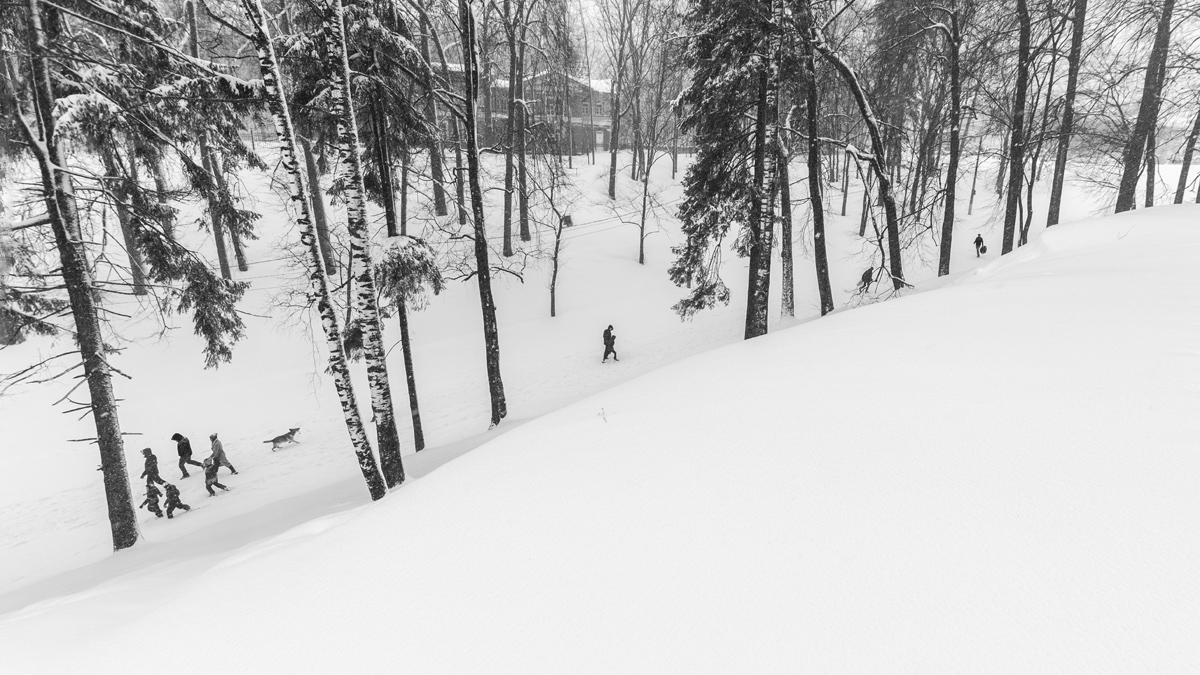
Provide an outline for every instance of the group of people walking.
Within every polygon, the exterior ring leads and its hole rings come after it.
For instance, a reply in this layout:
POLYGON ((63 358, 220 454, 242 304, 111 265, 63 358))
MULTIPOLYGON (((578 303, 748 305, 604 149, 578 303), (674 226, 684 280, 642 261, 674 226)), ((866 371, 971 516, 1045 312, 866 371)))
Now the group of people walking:
MULTIPOLYGON (((210 496, 217 495, 213 487, 226 491, 230 489, 219 482, 217 472, 221 466, 226 466, 234 475, 238 473, 228 459, 222 444, 216 433, 210 434, 211 448, 211 455, 201 463, 192 459, 194 453, 189 439, 179 433, 174 433, 170 439, 176 442, 179 460, 178 465, 182 474, 181 479, 189 478, 188 465, 199 467, 203 470, 205 478, 205 488, 210 496)), ((140 476, 146 480, 146 500, 138 506, 143 507, 158 517, 163 517, 162 508, 159 504, 159 499, 165 494, 166 517, 171 519, 176 508, 187 511, 191 508, 182 502, 178 488, 161 477, 159 472, 158 461, 151 448, 146 448, 142 451, 145 459, 144 470, 140 476)))

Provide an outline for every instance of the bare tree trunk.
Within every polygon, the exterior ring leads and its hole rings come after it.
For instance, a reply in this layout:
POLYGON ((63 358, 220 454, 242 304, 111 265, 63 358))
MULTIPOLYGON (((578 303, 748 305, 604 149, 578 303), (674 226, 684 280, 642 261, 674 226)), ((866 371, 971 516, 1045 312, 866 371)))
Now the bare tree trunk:
POLYGON ((959 57, 961 41, 957 0, 950 0, 950 8, 948 12, 950 21, 949 39, 950 45, 950 82, 951 96, 949 153, 945 191, 938 276, 942 276, 950 273, 953 232, 955 221, 956 191, 960 155, 961 95, 960 62, 959 57))
MULTIPOLYGON (((1195 118, 1192 129, 1185 143, 1182 159, 1182 165, 1175 195, 1174 203, 1179 204, 1183 203, 1184 196, 1187 185, 1187 180, 1195 149, 1197 140, 1200 135, 1200 112, 1198 112, 1195 118)), ((1198 189, 1198 196, 1200 196, 1200 189, 1198 189)))
POLYGON ((374 133, 374 142, 379 175, 381 199, 384 208, 387 237, 399 236, 398 222, 395 204, 394 183, 392 172, 391 156, 387 134, 387 126, 382 106, 380 93, 375 90, 373 99, 370 103, 370 115, 374 133))
POLYGON ((871 204, 870 201, 871 187, 869 183, 869 176, 863 182, 864 187, 860 217, 860 226, 858 236, 865 237, 871 204))
POLYGON ((978 143, 976 158, 968 207, 968 215, 972 215, 973 211, 973 205, 977 190, 977 185, 980 163, 982 155, 982 150, 983 140, 981 136, 978 143))
MULTIPOLYGON (((465 172, 461 135, 458 116, 450 115, 449 122, 452 141, 454 145, 455 167, 454 179, 456 206, 459 226, 465 226, 468 220, 465 192, 465 172)), ((429 35, 438 54, 443 80, 448 83, 452 82, 449 69, 443 47, 436 31, 431 30, 429 35)), ((401 233, 406 234, 406 210, 401 217, 401 233)), ((402 205, 406 207, 406 193, 402 198, 402 205)))
POLYGON ((1068 77, 1064 101, 1063 113, 1056 156, 1047 220, 1047 227, 1058 224, 1060 220, 1062 196, 1064 185, 1066 167, 1071 139, 1074 132, 1074 106, 1076 94, 1088 0, 1075 0, 1072 39, 1068 60, 1068 77))
MULTIPOLYGON (((214 194, 209 196, 209 212, 212 232, 217 251, 218 261, 222 277, 227 280, 232 278, 228 254, 226 246, 225 229, 219 203, 214 194)), ((206 139, 202 137, 199 144, 202 157, 202 165, 213 177, 214 185, 216 181, 216 174, 218 170, 216 166, 206 139)))
POLYGON ((795 303, 792 210, 790 192, 790 184, 789 157, 781 145, 776 156, 780 201, 781 234, 780 238, 782 283, 782 314, 786 317, 795 317, 795 303))
POLYGON ((609 141, 610 159, 608 190, 608 197, 615 200, 619 140, 620 132, 620 90, 622 86, 623 65, 617 72, 613 87, 611 116, 612 118, 611 133, 609 141))
MULTIPOLYGON (((884 209, 888 239, 888 252, 893 288, 898 290, 905 286, 901 256, 899 221, 891 180, 888 174, 885 148, 878 121, 855 71, 826 41, 818 28, 811 28, 811 38, 814 48, 832 64, 853 95, 871 139, 872 149, 870 164, 878 182, 879 197, 884 209)), ((811 8, 809 8, 810 26, 811 22, 811 8)))
MULTIPOLYGON (((219 202, 210 194, 208 198, 212 233, 215 241, 222 278, 227 280, 232 278, 227 252, 225 246, 225 238, 219 202)), ((186 9, 189 26, 189 54, 194 58, 199 58, 198 43, 198 23, 194 0, 187 0, 186 9)), ((212 175, 215 184, 218 169, 209 146, 207 131, 199 137, 199 149, 201 157, 201 166, 212 175)), ((253 142, 253 129, 250 136, 253 142)))
POLYGON ((526 48, 525 41, 526 30, 524 24, 520 30, 521 38, 519 48, 518 75, 517 136, 517 164, 518 210, 519 232, 521 240, 527 242, 531 240, 531 234, 529 224, 529 201, 527 155, 527 141, 528 111, 525 101, 524 74, 525 52, 526 48))
MULTIPOLYGON (((1154 193, 1156 178, 1157 159, 1156 155, 1157 147, 1158 106, 1156 106, 1151 120, 1148 127, 1145 162, 1146 173, 1145 188, 1145 207, 1154 207, 1155 197, 1154 193)), ((1166 72, 1165 58, 1160 65, 1158 77, 1155 87, 1160 97, 1164 85, 1166 72)))
POLYGON ((399 222, 401 236, 407 236, 407 231, 408 196, 410 183, 409 177, 410 173, 409 160, 410 156, 407 148, 402 148, 400 160, 401 164, 400 197, 399 222))
MULTIPOLYGON (((824 205, 821 181, 822 172, 819 127, 819 95, 813 46, 811 40, 802 40, 803 61, 805 70, 806 114, 808 141, 807 167, 810 203, 810 209, 812 216, 815 267, 822 317, 834 309, 829 273, 827 250, 825 237, 824 205)), ((811 14, 805 13, 804 20, 811 18, 811 14)))
POLYGON ((1029 71, 1031 31, 1031 21, 1026 0, 1018 0, 1016 5, 1019 30, 1018 62, 1012 111, 1009 159, 1009 181, 1003 233, 1002 255, 1013 251, 1022 186, 1025 147, 1024 128, 1029 71))
MULTIPOLYGON (((429 142, 430 168, 433 186, 434 208, 436 216, 444 216, 448 214, 444 184, 443 158, 440 132, 432 136, 429 142)), ((434 99, 432 82, 429 82, 427 88, 428 93, 425 113, 430 123, 435 128, 439 128, 437 105, 434 99)), ((428 42, 427 34, 432 30, 431 24, 425 20, 426 14, 422 11, 422 38, 420 42, 421 56, 424 63, 429 63, 428 42)))
MULTIPOLYGON (((17 113, 24 139, 38 161, 43 194, 60 261, 75 324, 75 340, 80 353, 90 396, 90 407, 96 429, 105 494, 114 550, 124 549, 134 545, 140 535, 126 465, 116 397, 112 388, 111 367, 107 359, 98 311, 100 307, 78 217, 77 206, 64 151, 56 135, 56 121, 52 113, 55 98, 51 78, 46 34, 43 27, 41 0, 27 0, 31 49, 33 107, 36 118, 32 121, 22 112, 17 113)), ((58 10, 48 9, 48 14, 58 10)))
POLYGON ((320 182, 314 155, 311 148, 311 144, 306 138, 299 139, 303 151, 316 232, 327 276, 332 276, 336 274, 337 270, 333 254, 323 197, 320 186, 320 182))
POLYGON ((1145 160, 1145 207, 1149 208, 1154 206, 1154 195, 1156 176, 1156 151, 1157 147, 1156 132, 1155 126, 1151 126, 1147 138, 1147 144, 1145 160))
MULTIPOLYGON (((848 208, 848 194, 850 182, 850 161, 849 157, 845 157, 843 163, 842 199, 841 216, 846 217, 848 208)), ((845 136, 846 145, 849 145, 850 137, 848 131, 845 136)))
POLYGON ((770 197, 771 177, 768 173, 766 158, 768 143, 772 140, 773 123, 770 119, 771 107, 775 100, 771 78, 772 73, 764 72, 759 76, 754 146, 754 178, 755 194, 750 216, 752 225, 750 242, 748 295, 744 339, 750 339, 768 333, 770 265, 770 244, 772 237, 772 205, 770 197))
POLYGON ((495 312, 495 306, 490 284, 490 267, 487 247, 476 123, 477 91, 479 72, 474 18, 468 0, 459 0, 459 19, 464 50, 465 96, 463 107, 467 137, 468 174, 472 205, 474 246, 476 257, 476 277, 478 281, 483 319, 486 357, 491 405, 491 427, 496 427, 507 413, 505 396, 500 370, 498 331, 495 312))
MULTIPOLYGON (((122 234, 122 238, 129 262, 132 291, 134 295, 143 295, 147 294, 144 261, 138 244, 132 216, 130 212, 133 207, 131 202, 132 196, 128 185, 131 180, 130 176, 124 175, 112 150, 106 149, 102 152, 106 175, 108 173, 107 187, 112 199, 114 208, 122 234)), ((128 155, 131 172, 134 159, 131 151, 128 155)))
MULTIPOLYGON (((1155 189, 1157 160, 1157 131, 1159 106, 1155 106, 1153 117, 1150 123, 1147 137, 1146 158, 1146 189, 1145 204, 1147 208, 1154 206, 1155 197, 1154 193, 1155 189)), ((1156 84, 1156 89, 1160 97, 1164 86, 1166 73, 1165 57, 1160 65, 1158 77, 1156 84)))
POLYGON ((771 246, 773 237, 773 186, 775 179, 775 154, 777 150, 778 126, 778 89, 782 0, 772 0, 772 34, 767 66, 759 75, 754 148, 754 196, 750 211, 751 239, 749 246, 749 275, 745 335, 746 340, 768 333, 771 246))
POLYGON ((366 217, 365 193, 359 148, 359 135, 351 87, 349 55, 344 28, 344 8, 341 0, 333 0, 325 18, 325 29, 331 60, 329 64, 334 115, 337 119, 340 157, 347 208, 347 225, 354 262, 353 280, 356 291, 356 306, 362 326, 368 377, 382 473, 388 487, 394 487, 404 481, 404 473, 388 373, 381 320, 379 315, 370 240, 366 217))
POLYGON ((505 21, 509 23, 508 27, 509 69, 509 93, 507 127, 507 138, 505 153, 504 201, 503 222, 503 243, 502 254, 507 257, 513 255, 512 240, 512 227, 516 146, 519 66, 517 49, 516 20, 512 16, 511 0, 504 0, 505 21))
POLYGON ((342 334, 331 298, 319 245, 313 231, 310 213, 309 192, 304 175, 299 168, 296 138, 286 97, 283 93, 281 75, 269 32, 270 28, 260 0, 240 0, 251 27, 251 38, 258 55, 265 90, 281 147, 281 161, 290 179, 290 196, 298 211, 296 221, 301 233, 300 239, 308 248, 309 278, 311 289, 316 298, 329 352, 329 369, 333 377, 347 427, 361 471, 373 499, 381 499, 386 493, 386 485, 379 471, 359 412, 342 341, 342 334))
POLYGON ((174 220, 168 198, 169 184, 164 170, 162 157, 156 157, 151 165, 154 176, 156 194, 160 209, 163 214, 159 221, 164 233, 168 239, 175 240, 174 225, 174 220))
MULTIPOLYGON (((210 156, 210 160, 213 176, 222 198, 229 198, 230 194, 226 180, 226 176, 222 161, 219 154, 213 152, 210 156)), ((234 249, 235 258, 239 271, 248 272, 248 265, 240 235, 231 224, 227 229, 234 249)))
MULTIPOLYGON (((590 164, 594 165, 596 148, 595 136, 596 132, 595 119, 595 108, 597 101, 597 93, 593 86, 588 38, 589 30, 585 24, 582 31, 587 82, 588 96, 589 138, 586 147, 590 148, 590 164)), ((580 16, 584 15, 583 0, 580 0, 580 16)))
POLYGON ((564 219, 560 217, 557 225, 555 229, 555 240, 552 258, 552 274, 550 282, 550 315, 552 318, 556 316, 556 293, 557 279, 559 271, 559 256, 561 249, 561 245, 563 230, 565 226, 564 219))
POLYGON ((1156 121, 1161 99, 1160 70, 1164 68, 1171 35, 1171 21, 1175 0, 1164 0, 1153 48, 1151 52, 1144 82, 1142 97, 1133 131, 1124 148, 1122 155, 1123 169, 1115 209, 1117 213, 1133 209, 1136 201, 1136 186, 1143 162, 1143 154, 1156 121))
POLYGON ((397 315, 401 336, 401 342, 406 374, 408 392, 413 429, 415 450, 419 452, 424 449, 425 444, 420 416, 413 364, 406 301, 402 300, 397 303, 397 315))

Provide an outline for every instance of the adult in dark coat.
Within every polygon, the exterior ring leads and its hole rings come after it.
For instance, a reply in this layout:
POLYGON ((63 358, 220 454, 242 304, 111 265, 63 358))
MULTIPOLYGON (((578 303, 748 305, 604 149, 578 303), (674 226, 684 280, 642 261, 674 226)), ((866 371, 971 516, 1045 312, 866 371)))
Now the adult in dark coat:
POLYGON ((603 333, 603 340, 605 348, 604 354, 602 359, 602 363, 605 362, 610 354, 612 355, 615 361, 620 361, 615 350, 615 341, 616 337, 613 333, 613 326, 609 325, 603 333))
POLYGON ((973 243, 976 249, 977 254, 977 258, 980 257, 981 251, 984 246, 984 241, 980 233, 975 239, 973 243))
POLYGON ((170 439, 177 443, 177 450, 179 457, 179 462, 178 466, 182 473, 182 478, 186 478, 190 476, 186 468, 188 464, 203 468, 201 463, 192 459, 193 451, 188 438, 176 432, 170 439))
POLYGON ((859 289, 858 287, 859 292, 865 292, 869 290, 870 285, 874 279, 874 268, 868 268, 863 274, 860 280, 859 289))
POLYGON ((147 483, 154 483, 163 484, 166 482, 159 476, 158 462, 157 458, 152 452, 151 448, 146 448, 142 451, 145 458, 144 470, 140 477, 146 479, 147 483))

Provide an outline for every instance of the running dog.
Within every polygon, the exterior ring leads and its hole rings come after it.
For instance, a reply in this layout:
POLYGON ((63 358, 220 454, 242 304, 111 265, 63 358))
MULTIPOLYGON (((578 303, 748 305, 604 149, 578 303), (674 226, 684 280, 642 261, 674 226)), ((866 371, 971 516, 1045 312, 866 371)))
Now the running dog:
POLYGON ((271 451, 274 451, 280 448, 286 443, 296 443, 295 436, 300 429, 298 428, 292 428, 286 433, 275 437, 269 440, 264 441, 264 443, 271 443, 272 445, 271 451))

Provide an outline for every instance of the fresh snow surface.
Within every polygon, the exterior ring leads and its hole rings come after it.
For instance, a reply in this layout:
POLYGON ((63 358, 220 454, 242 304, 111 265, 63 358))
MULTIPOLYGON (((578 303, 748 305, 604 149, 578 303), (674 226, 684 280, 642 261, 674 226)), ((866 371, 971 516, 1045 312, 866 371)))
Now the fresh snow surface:
MULTIPOLYGON (((1200 398, 1199 206, 1165 207, 1057 226, 1002 260, 995 221, 979 216, 956 234, 955 276, 926 282, 905 297, 806 322, 777 322, 767 337, 741 342, 745 261, 726 258, 734 303, 681 324, 667 308, 683 294, 663 277, 679 230, 667 220, 648 241, 648 266, 636 265, 636 230, 612 225, 599 195, 584 192, 577 222, 596 222, 566 249, 557 319, 548 319, 543 268, 497 292, 510 419, 490 433, 474 284, 457 284, 412 319, 428 451, 405 457, 410 480, 379 503, 368 503, 321 360, 305 328, 247 316, 249 335, 230 365, 204 373, 186 322, 162 339, 146 320, 125 327, 137 338, 117 363, 135 379, 117 381, 124 429, 135 487, 142 446, 154 446, 164 475, 196 510, 169 522, 141 512, 144 542, 111 555, 93 446, 63 440, 89 436, 89 426, 48 407, 70 384, 35 388, 0 402, 0 443, 7 466, 0 481, 0 669, 5 673, 122 673, 147 664, 178 672, 649 673, 1005 673, 1200 672, 1200 457, 1195 415, 1200 398), (201 457, 218 430, 240 475, 221 479, 233 490, 208 499, 198 476, 178 481, 170 433, 188 434, 201 457), (622 362, 600 365, 600 330, 614 323, 622 362), (272 453, 262 441, 298 424, 300 442, 272 453), (980 230, 990 254, 977 261, 969 243, 980 230)), ((850 294, 865 265, 854 215, 832 219, 831 256, 840 309, 859 304, 850 294)), ((251 252, 266 261, 287 228, 279 213, 270 213, 251 252)), ((816 299, 809 260, 797 263, 798 314, 811 316, 816 299)), ((2 351, 4 370, 55 348, 46 340, 2 351)), ((282 263, 254 283, 264 289, 286 284, 282 263)), ((246 310, 266 315, 270 290, 254 290, 246 310)), ((391 358, 398 409, 404 406, 399 349, 391 358)), ((584 165, 577 174, 599 186, 601 168, 584 165)), ((663 181, 661 200, 678 199, 678 190, 663 181)))

